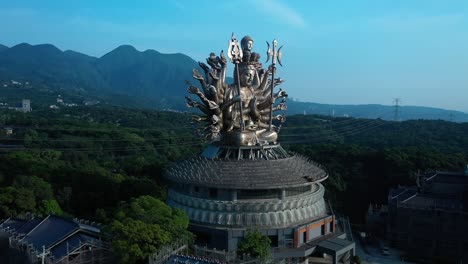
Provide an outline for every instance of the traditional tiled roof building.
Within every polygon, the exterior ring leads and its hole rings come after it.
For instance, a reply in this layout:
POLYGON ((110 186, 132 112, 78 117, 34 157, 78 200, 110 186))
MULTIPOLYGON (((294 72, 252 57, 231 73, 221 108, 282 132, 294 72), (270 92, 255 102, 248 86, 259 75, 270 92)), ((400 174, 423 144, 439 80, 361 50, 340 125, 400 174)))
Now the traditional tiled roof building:
POLYGON ((401 187, 391 190, 388 197, 389 220, 388 218, 390 237, 396 246, 406 251, 408 256, 438 262, 457 263, 468 262, 468 172, 450 172, 434 171, 420 175, 418 179, 418 186, 410 187, 401 187))
POLYGON ((10 248, 20 252, 13 263, 52 263, 56 264, 67 263, 112 263, 112 257, 110 246, 105 242, 101 240, 100 227, 86 221, 74 220, 52 215, 43 218, 37 217, 28 220, 17 218, 8 218, 0 223, 0 234, 3 239, 7 238, 10 248))

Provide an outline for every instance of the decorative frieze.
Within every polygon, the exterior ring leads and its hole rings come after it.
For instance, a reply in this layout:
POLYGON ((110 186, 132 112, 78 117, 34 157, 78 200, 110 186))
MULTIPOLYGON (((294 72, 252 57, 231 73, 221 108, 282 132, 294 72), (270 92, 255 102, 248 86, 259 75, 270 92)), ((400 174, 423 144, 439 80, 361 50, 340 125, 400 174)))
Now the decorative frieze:
POLYGON ((191 221, 200 223, 227 226, 241 226, 274 227, 287 226, 321 216, 326 213, 325 203, 323 198, 324 192, 324 186, 316 182, 313 191, 305 194, 287 198, 283 200, 276 199, 250 200, 225 201, 196 198, 179 193, 173 190, 169 190, 168 201, 169 205, 183 210, 187 213, 191 221))

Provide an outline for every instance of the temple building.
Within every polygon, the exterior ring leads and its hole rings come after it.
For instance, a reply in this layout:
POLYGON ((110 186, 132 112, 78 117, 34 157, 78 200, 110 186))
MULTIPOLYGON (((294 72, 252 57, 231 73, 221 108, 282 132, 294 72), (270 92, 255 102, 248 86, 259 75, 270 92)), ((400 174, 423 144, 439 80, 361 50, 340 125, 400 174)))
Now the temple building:
POLYGON ((391 190, 388 197, 388 221, 389 237, 395 246, 405 251, 407 258, 425 262, 442 263, 464 263, 468 261, 468 169, 463 172, 450 172, 434 171, 423 174, 418 177, 418 186, 396 188, 391 190))
POLYGON ((199 109, 203 115, 193 117, 194 122, 204 124, 196 131, 210 143, 201 154, 180 162, 168 170, 165 177, 169 182, 168 205, 184 210, 190 218, 190 230, 196 235, 196 245, 209 249, 235 252, 239 243, 250 229, 259 230, 262 234, 269 237, 272 243, 272 257, 277 260, 288 259, 297 263, 308 263, 308 257, 319 252, 332 256, 333 262, 347 263, 354 254, 354 242, 343 239, 346 235, 331 207, 324 199, 325 188, 322 184, 328 177, 326 171, 318 164, 300 155, 287 152, 277 141, 281 125, 285 120, 284 114, 274 114, 286 110, 285 99, 288 95, 281 88, 276 94, 273 90, 283 82, 282 78, 275 78, 276 70, 276 63, 281 64, 281 48, 278 49, 276 40, 268 47, 267 60, 271 60, 271 65, 265 70, 259 61, 260 55, 252 51, 253 39, 248 36, 243 38, 240 46, 233 34, 227 56, 234 65, 234 84, 225 83, 227 60, 222 51, 219 57, 212 53, 206 63, 199 63, 205 74, 203 75, 194 68, 192 76, 200 82, 201 90, 187 81, 189 93, 198 96, 199 101, 187 96, 187 106, 199 109))
POLYGON ((0 263, 31 264, 41 263, 54 264, 71 264, 69 263, 82 264, 114 263, 115 259, 109 243, 101 240, 100 227, 95 224, 88 221, 73 219, 69 219, 62 217, 53 215, 49 215, 45 217, 36 217, 28 219, 18 218, 10 218, 0 221, 0 248, 3 254, 1 254, 0 263))

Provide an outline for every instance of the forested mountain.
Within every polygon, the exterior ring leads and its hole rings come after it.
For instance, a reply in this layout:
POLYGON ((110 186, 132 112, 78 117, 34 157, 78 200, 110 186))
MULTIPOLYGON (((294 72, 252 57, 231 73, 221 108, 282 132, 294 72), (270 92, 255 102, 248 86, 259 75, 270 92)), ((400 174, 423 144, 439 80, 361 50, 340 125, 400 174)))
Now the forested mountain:
MULTIPOLYGON (((12 80, 30 83, 32 88, 44 88, 53 89, 60 93, 68 92, 82 96, 98 98, 111 104, 144 108, 186 110, 184 99, 186 92, 185 80, 192 80, 192 68, 198 68, 198 63, 184 54, 163 54, 154 50, 138 51, 133 46, 125 45, 119 47, 99 58, 94 57, 72 51, 62 51, 50 44, 34 45, 23 43, 10 48, 0 45, 0 84, 7 84, 12 80)), ((317 114, 335 116, 349 116, 365 118, 379 118, 392 121, 395 117, 393 107, 373 104, 365 105, 332 105, 290 100, 288 104, 288 114, 317 114)), ((468 122, 468 114, 461 112, 427 107, 401 106, 397 118, 402 120, 415 119, 440 119, 461 122, 468 122)), ((0 89, 0 97, 4 96, 4 90, 0 89)), ((37 93, 29 92, 33 96, 37 93)), ((33 102, 37 98, 32 97, 33 102)))
POLYGON ((192 80, 192 69, 199 66, 194 60, 187 56, 182 54, 162 54, 153 50, 149 50, 142 52, 137 51, 134 47, 125 45, 119 47, 96 60, 97 69, 108 85, 113 91, 143 97, 148 96, 155 99, 162 97, 171 97, 176 95, 180 96, 186 93, 186 87, 184 80, 192 80))
POLYGON ((468 122, 468 114, 463 112, 430 107, 414 106, 399 106, 398 115, 395 117, 395 107, 393 106, 373 104, 353 105, 343 105, 321 104, 308 102, 290 101, 288 103, 288 112, 292 114, 299 114, 303 113, 308 114, 314 114, 341 117, 350 116, 360 118, 366 118, 390 120, 395 120, 395 118, 400 121, 402 120, 423 119, 438 119, 457 122, 468 122))
POLYGON ((0 44, 0 52, 4 51, 4 50, 8 49, 8 47, 4 45, 0 44))
POLYGON ((92 59, 88 56, 74 52, 63 52, 51 44, 37 45, 33 46, 25 43, 22 43, 0 53, 0 80, 14 80, 23 82, 27 82, 38 85, 45 85, 49 87, 70 89, 77 90, 84 89, 91 90, 99 87, 101 88, 107 86, 94 66, 95 58, 92 59))
POLYGON ((34 45, 23 43, 7 49, 0 53, 0 80, 6 81, 13 80, 24 82, 28 82, 37 86, 58 89, 72 90, 94 95, 113 97, 119 95, 125 95, 151 99, 155 108, 183 107, 183 98, 186 88, 184 81, 191 79, 191 70, 199 65, 194 60, 183 54, 162 54, 153 50, 141 52, 128 45, 121 46, 99 58, 93 57, 73 51, 62 51, 50 44, 34 45))

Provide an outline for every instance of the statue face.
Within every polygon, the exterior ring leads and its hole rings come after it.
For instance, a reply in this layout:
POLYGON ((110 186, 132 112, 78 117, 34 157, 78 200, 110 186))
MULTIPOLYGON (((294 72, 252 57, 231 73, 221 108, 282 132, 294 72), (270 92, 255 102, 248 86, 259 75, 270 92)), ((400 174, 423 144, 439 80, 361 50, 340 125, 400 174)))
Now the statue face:
POLYGON ((255 71, 252 69, 247 69, 243 71, 240 77, 240 82, 241 86, 245 87, 247 86, 251 86, 253 82, 255 74, 255 71))
POLYGON ((247 43, 247 50, 250 50, 248 51, 252 50, 253 46, 253 41, 251 40, 250 39, 247 43))
POLYGON ((253 47, 253 44, 254 42, 252 38, 248 36, 246 36, 241 40, 241 44, 242 50, 251 51, 253 47))

